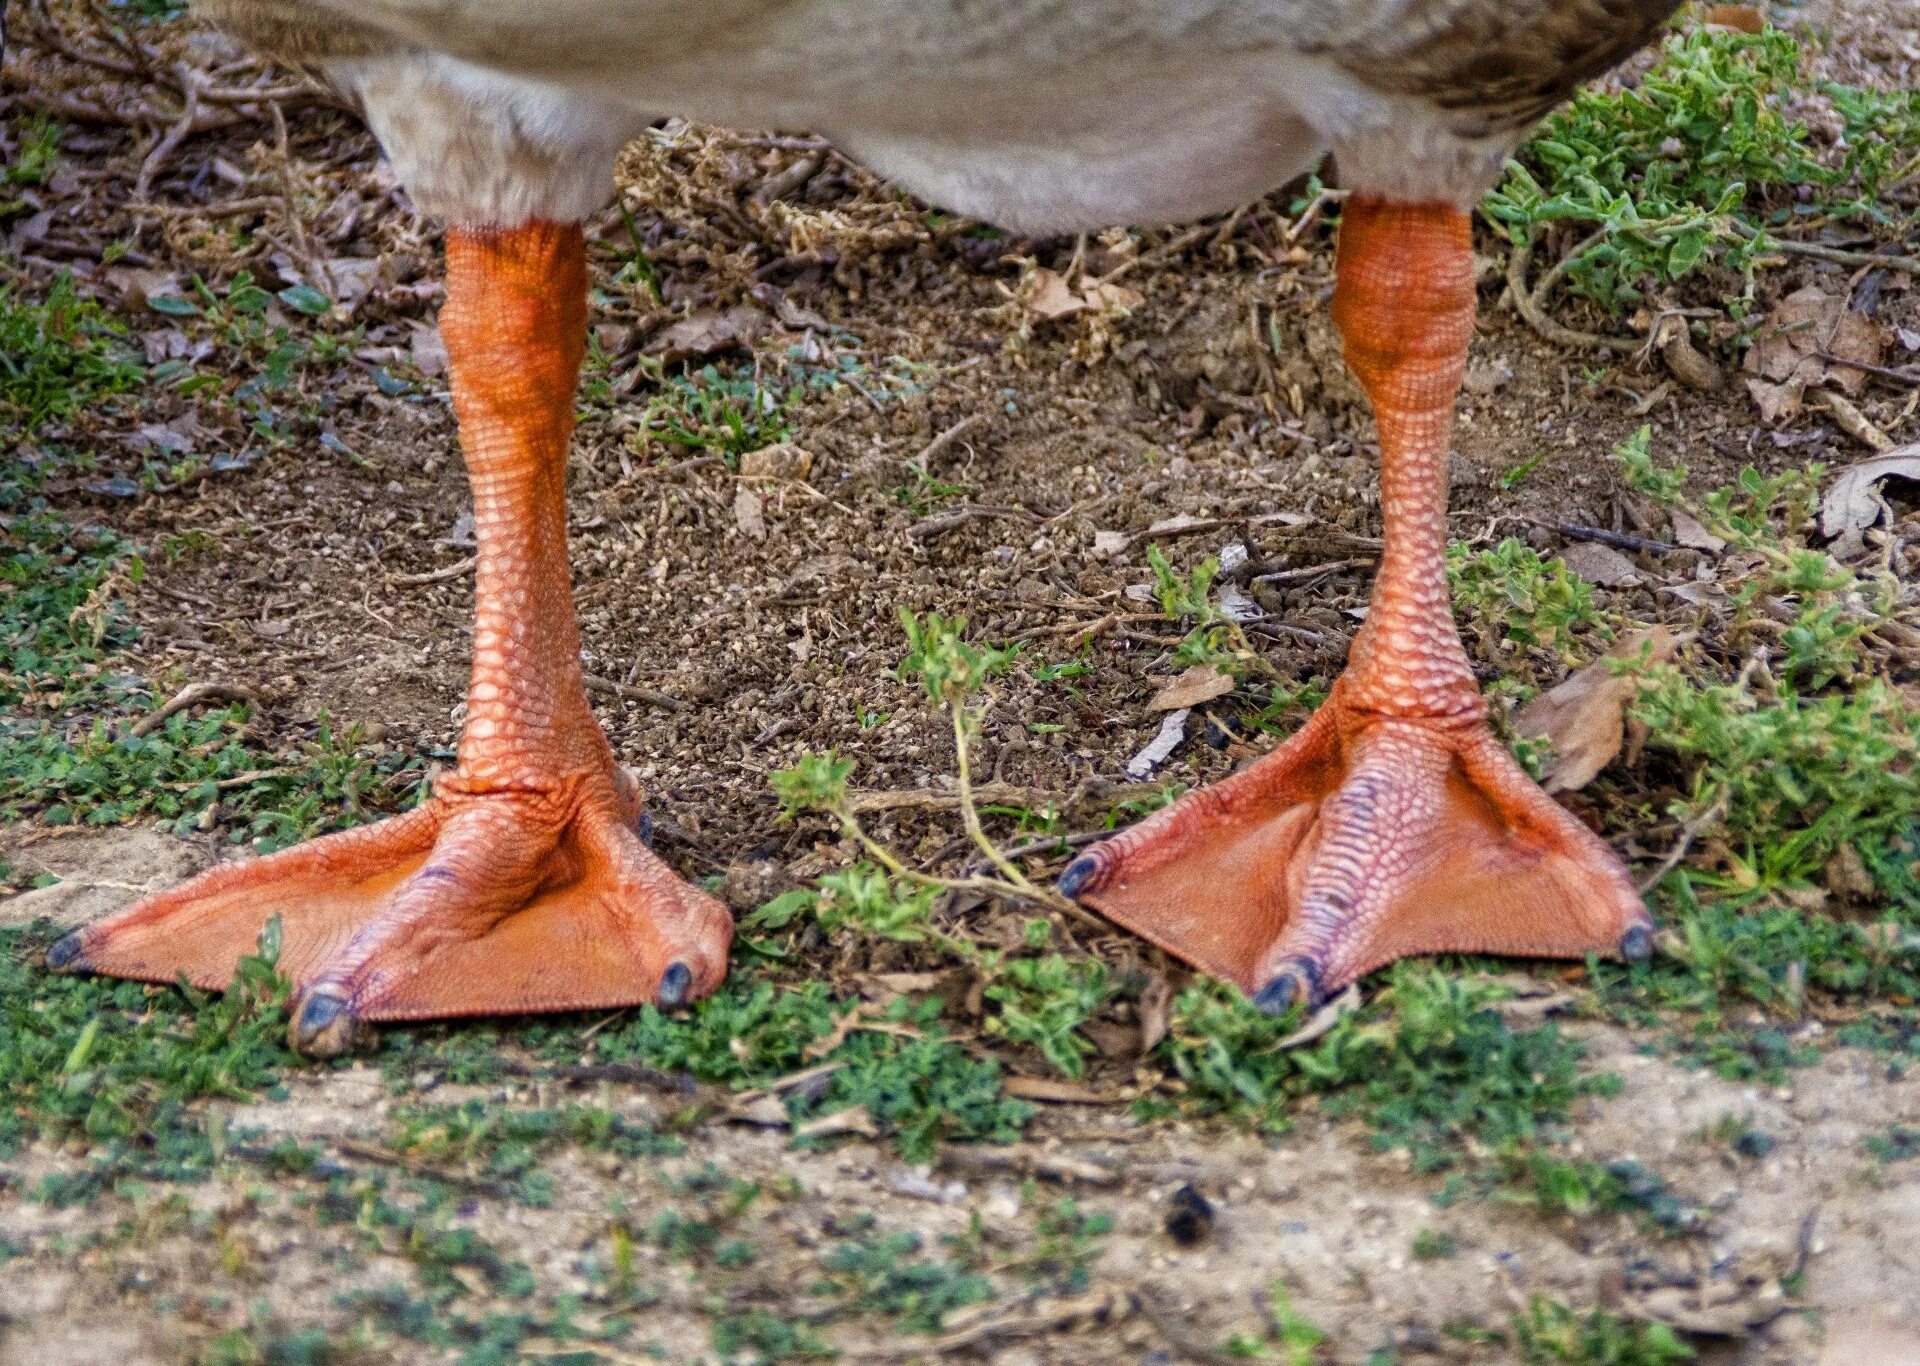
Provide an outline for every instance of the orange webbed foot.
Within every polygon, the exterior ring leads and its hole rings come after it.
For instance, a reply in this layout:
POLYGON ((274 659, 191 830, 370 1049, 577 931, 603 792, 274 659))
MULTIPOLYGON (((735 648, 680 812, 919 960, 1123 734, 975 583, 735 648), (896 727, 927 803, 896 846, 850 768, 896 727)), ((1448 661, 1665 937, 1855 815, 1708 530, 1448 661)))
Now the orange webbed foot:
POLYGON ((635 804, 597 774, 540 792, 444 793, 415 811, 367 828, 337 834, 255 860, 222 865, 60 940, 47 955, 55 968, 222 989, 272 917, 281 920, 279 968, 297 988, 290 1036, 299 1052, 334 1057, 365 1041, 372 1022, 621 1007, 650 1002, 673 1007, 712 991, 724 976, 733 923, 724 906, 677 878, 641 840, 632 823, 635 804))
POLYGON ((1625 869, 1602 841, 1537 787, 1478 718, 1425 720, 1369 715, 1348 707, 1338 686, 1326 706, 1284 746, 1223 783, 1194 793, 1079 858, 1062 874, 1061 889, 1187 962, 1237 985, 1263 1008, 1278 1014, 1303 1001, 1310 1007, 1369 971, 1404 956, 1437 952, 1484 952, 1534 957, 1645 956, 1651 947, 1651 922, 1625 869))

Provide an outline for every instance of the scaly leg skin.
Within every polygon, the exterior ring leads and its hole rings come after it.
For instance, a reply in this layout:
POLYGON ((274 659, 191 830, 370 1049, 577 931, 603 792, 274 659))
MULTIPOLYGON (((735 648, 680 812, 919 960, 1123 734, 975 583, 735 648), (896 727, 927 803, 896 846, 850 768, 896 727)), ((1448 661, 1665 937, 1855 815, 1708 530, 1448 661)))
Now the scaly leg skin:
POLYGON ((579 227, 537 223, 514 229, 449 230, 447 300, 440 319, 452 366, 455 409, 475 500, 476 624, 468 715, 456 767, 422 808, 371 827, 335 834, 265 858, 221 866, 64 938, 48 952, 50 966, 144 980, 223 988, 273 915, 282 918, 281 967, 298 989, 290 1034, 296 1049, 331 1057, 366 1041, 369 1022, 683 1003, 712 991, 725 974, 732 927, 726 908, 676 877, 635 834, 642 799, 594 721, 582 685, 566 548, 565 469, 578 367, 584 349, 586 280, 579 227))
POLYGON ((1076 860, 1062 875, 1060 888, 1169 952, 1236 985, 1271 1013, 1318 1001, 1375 968, 1404 956, 1436 952, 1486 952, 1538 957, 1646 956, 1652 923, 1625 869, 1602 841, 1541 791, 1496 740, 1451 616, 1444 564, 1447 467, 1452 409, 1473 328, 1474 300, 1468 218, 1450 206, 1397 204, 1355 196, 1342 215, 1334 309, 1349 363, 1374 405, 1380 429, 1384 552, 1366 621, 1326 705, 1278 750, 1218 785, 1190 795, 1076 860))

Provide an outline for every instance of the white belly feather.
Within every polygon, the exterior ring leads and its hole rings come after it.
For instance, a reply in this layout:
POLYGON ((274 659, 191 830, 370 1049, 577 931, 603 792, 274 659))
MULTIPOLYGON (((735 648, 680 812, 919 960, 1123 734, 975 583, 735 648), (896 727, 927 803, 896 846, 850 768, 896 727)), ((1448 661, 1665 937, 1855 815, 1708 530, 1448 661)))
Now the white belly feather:
MULTIPOLYGON (((732 127, 815 129, 867 166, 936 205, 1028 233, 1160 224, 1226 210, 1278 187, 1336 146, 1348 184, 1405 197, 1471 201, 1494 177, 1507 147, 1459 142, 1419 102, 1374 94, 1332 64, 1299 52, 1287 29, 1315 8, 1310 0, 720 0, 660 7, 660 0, 575 0, 503 7, 503 0, 395 0, 337 3, 340 10, 421 43, 424 51, 334 64, 331 75, 358 93, 401 178, 422 208, 468 223, 581 218, 606 200, 613 154, 652 119, 672 114, 732 127)), ((1393 10, 1405 0, 1380 0, 1342 12, 1393 10)))

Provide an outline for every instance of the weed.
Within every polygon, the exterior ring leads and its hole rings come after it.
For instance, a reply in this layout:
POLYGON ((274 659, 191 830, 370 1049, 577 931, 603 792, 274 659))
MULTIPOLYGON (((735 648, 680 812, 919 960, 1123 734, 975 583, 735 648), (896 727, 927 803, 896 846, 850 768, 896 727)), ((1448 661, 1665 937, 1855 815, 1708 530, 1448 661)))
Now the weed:
POLYGON ((825 1279, 815 1288, 815 1294, 836 1296, 847 1310, 885 1315, 907 1332, 938 1333, 947 1315, 960 1308, 992 1299, 992 1283, 961 1260, 937 1261, 919 1256, 922 1241, 917 1233, 903 1231, 887 1235, 868 1234, 839 1244, 820 1259, 825 1279))
POLYGON ((1097 1255, 1099 1241, 1113 1230, 1112 1216, 1085 1211, 1072 1198, 1063 1198, 1041 1211, 1035 1223, 1036 1240, 1031 1251, 1014 1263, 1030 1283, 1057 1294, 1076 1294, 1084 1291, 1090 1281, 1092 1263, 1097 1255))
POLYGON ((1517 653, 1524 659, 1528 650, 1539 650, 1550 675, 1593 654, 1597 643, 1611 641, 1614 632, 1595 607, 1592 587, 1558 560, 1547 562, 1522 541, 1510 538, 1479 552, 1457 545, 1448 548, 1448 573, 1462 634, 1478 640, 1484 650, 1496 658, 1517 653))
POLYGON ((1878 218, 1878 195, 1905 156, 1920 144, 1920 97, 1881 94, 1828 84, 1811 97, 1799 75, 1801 48, 1791 35, 1772 29, 1757 35, 1699 30, 1669 37, 1656 64, 1634 86, 1587 89, 1543 122, 1482 208, 1518 242, 1529 242, 1551 225, 1566 224, 1586 234, 1553 273, 1573 292, 1617 312, 1641 301, 1650 285, 1671 283, 1712 262, 1748 276, 1767 245, 1766 228, 1784 226, 1800 213, 1797 191, 1808 184, 1826 192, 1819 210, 1840 220, 1878 218), (1844 128, 1837 155, 1816 155, 1801 105, 1823 96, 1844 128))
POLYGON ((1663 1366, 1695 1359, 1695 1353, 1666 1324, 1629 1321, 1599 1309, 1581 1315, 1561 1302, 1535 1296, 1527 1311, 1512 1320, 1513 1345, 1528 1363, 1564 1363, 1568 1366, 1663 1366))
POLYGON ((44 301, 21 300, 9 286, 0 285, 0 425, 31 436, 52 420, 65 419, 111 395, 127 391, 141 382, 146 370, 131 348, 125 327, 97 304, 76 295, 70 277, 63 274, 53 282, 44 301))
POLYGON ((1222 1349, 1227 1356, 1283 1361, 1289 1366, 1309 1366, 1319 1358, 1319 1350, 1328 1340, 1327 1335, 1296 1309, 1283 1280, 1276 1278, 1269 1287, 1265 1307, 1269 1325, 1267 1332, 1259 1339, 1237 1334, 1222 1349))
POLYGON ((1865 1140, 1865 1146, 1871 1155, 1883 1162, 1889 1162, 1920 1157, 1920 1128, 1903 1125, 1892 1125, 1883 1134, 1869 1135, 1865 1140))
POLYGON ((757 375, 724 373, 712 364, 684 374, 666 375, 655 362, 642 362, 654 367, 659 392, 648 402, 640 417, 640 429, 650 438, 672 447, 717 453, 735 465, 740 456, 787 439, 792 431, 787 414, 793 395, 763 382, 757 375))
POLYGON ((178 993, 111 979, 49 975, 29 965, 46 943, 44 931, 0 929, 0 1091, 9 1101, 0 1112, 0 1156, 10 1155, 27 1139, 84 1139, 92 1148, 85 1170, 42 1193, 59 1204, 84 1199, 126 1174, 150 1180, 197 1180, 219 1159, 227 1138, 188 1105, 203 1096, 242 1098, 276 1090, 281 1071, 297 1061, 284 1045, 289 984, 275 973, 279 927, 277 919, 263 932, 257 955, 243 958, 227 991, 214 996, 187 988, 178 993))
POLYGON ((982 993, 1000 1009, 988 1022, 989 1031, 1035 1047, 1060 1071, 1076 1079, 1083 1074, 1085 1057, 1093 1051, 1093 1043, 1078 1031, 1115 992, 1105 964, 1090 958, 1068 958, 1056 953, 1042 958, 1010 960, 996 979, 982 993))
POLYGON ((1414 1257, 1421 1260, 1439 1260, 1453 1257, 1457 1251, 1455 1239, 1451 1235, 1428 1228, 1422 1228, 1417 1233, 1413 1241, 1411 1250, 1414 1257))

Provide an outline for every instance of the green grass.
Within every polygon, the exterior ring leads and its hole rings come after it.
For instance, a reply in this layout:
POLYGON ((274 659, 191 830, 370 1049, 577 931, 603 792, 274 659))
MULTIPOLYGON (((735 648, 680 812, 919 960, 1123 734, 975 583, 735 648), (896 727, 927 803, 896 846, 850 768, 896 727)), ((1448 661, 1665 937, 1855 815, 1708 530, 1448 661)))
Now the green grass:
POLYGON ((1546 119, 1521 150, 1501 185, 1482 203, 1483 212, 1519 242, 1537 237, 1551 226, 1567 225, 1580 240, 1563 267, 1567 289, 1617 312, 1638 304, 1652 287, 1671 284, 1710 264, 1746 275, 1748 299, 1755 259, 1764 254, 1768 231, 1786 234, 1813 218, 1875 226, 1897 214, 1878 197, 1920 151, 1920 94, 1877 92, 1806 79, 1800 41, 1778 29, 1752 35, 1698 29, 1668 37, 1653 68, 1629 87, 1588 89, 1546 119), (1815 146, 1804 106, 1828 107, 1844 132, 1844 149, 1815 146), (1802 202, 1801 186, 1815 190, 1811 202, 1802 202))
POLYGON ((821 1259, 822 1279, 815 1287, 815 1295, 835 1298, 846 1311, 884 1316, 905 1332, 937 1333, 953 1310, 994 1299, 994 1286, 963 1253, 944 1261, 921 1256, 922 1240, 917 1233, 902 1230, 888 1235, 866 1231, 833 1247, 821 1259))
POLYGON ((0 285, 0 429, 31 437, 53 422, 66 419, 87 407, 134 388, 143 378, 146 369, 133 350, 125 326, 98 305, 77 295, 69 276, 57 276, 43 300, 22 299, 11 286, 0 285))
POLYGON ((1695 1360, 1696 1353, 1667 1325, 1631 1321, 1598 1309, 1581 1315, 1560 1301, 1535 1296, 1527 1310, 1512 1320, 1512 1344, 1523 1361, 1541 1366, 1660 1366, 1695 1360))
POLYGON ((296 1061, 285 1045, 288 985, 272 971, 277 924, 256 958, 243 959, 233 985, 222 994, 164 990, 103 978, 49 976, 32 963, 51 936, 39 931, 0 928, 0 1157, 11 1156, 28 1140, 85 1142, 86 1160, 34 1194, 55 1204, 83 1200, 129 1175, 148 1180, 201 1180, 218 1159, 226 1139, 192 1103, 208 1097, 246 1098, 276 1092, 283 1070, 296 1061))

